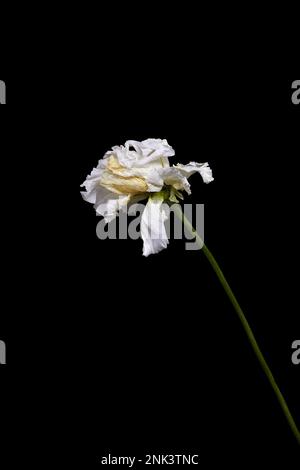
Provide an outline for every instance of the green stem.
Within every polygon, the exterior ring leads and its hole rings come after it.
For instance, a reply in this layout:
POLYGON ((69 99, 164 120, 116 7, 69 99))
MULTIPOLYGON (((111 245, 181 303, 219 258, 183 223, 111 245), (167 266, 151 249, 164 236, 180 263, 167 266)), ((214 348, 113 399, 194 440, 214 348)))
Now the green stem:
POLYGON ((273 375, 255 338, 251 328, 234 294, 216 260, 199 235, 188 220, 183 213, 179 204, 174 204, 172 207, 176 215, 184 224, 187 229, 196 239, 198 245, 202 250, 211 265, 235 310, 240 320, 254 352, 269 382, 273 389, 284 414, 297 441, 300 445, 300 433, 287 404, 279 388, 273 375))

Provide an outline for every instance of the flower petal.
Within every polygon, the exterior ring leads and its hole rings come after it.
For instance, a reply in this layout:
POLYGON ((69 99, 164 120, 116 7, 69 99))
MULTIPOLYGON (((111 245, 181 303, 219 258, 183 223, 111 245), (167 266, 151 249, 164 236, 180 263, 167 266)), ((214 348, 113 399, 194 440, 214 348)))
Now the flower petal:
POLYGON ((168 157, 174 156, 175 152, 173 148, 169 145, 166 139, 148 139, 141 142, 130 140, 125 143, 125 154, 122 155, 118 154, 119 161, 127 166, 131 167, 133 166, 137 168, 144 167, 148 165, 152 162, 158 161, 160 166, 169 166, 168 157), (134 151, 130 151, 130 147, 134 147, 134 151))
POLYGON ((207 162, 206 163, 202 163, 190 162, 190 163, 186 165, 178 164, 174 167, 176 168, 184 175, 188 178, 193 174, 197 172, 202 176, 204 183, 209 183, 213 181, 214 179, 212 175, 212 171, 207 162))
POLYGON ((177 190, 183 190, 183 189, 189 194, 191 193, 190 186, 186 178, 178 168, 174 166, 167 168, 162 168, 158 170, 157 170, 161 177, 163 178, 164 184, 174 187, 177 190))
MULTIPOLYGON (((96 189, 99 184, 99 181, 103 172, 102 164, 101 162, 101 166, 93 169, 90 175, 88 175, 85 181, 81 186, 81 187, 85 187, 86 191, 81 193, 82 196, 85 201, 89 202, 94 204, 96 201, 96 189)), ((101 160, 99 163, 100 164, 101 160)))
POLYGON ((103 216, 106 222, 107 223, 113 220, 117 215, 119 211, 124 209, 128 203, 130 199, 130 195, 120 195, 113 193, 105 188, 98 186, 96 194, 96 201, 94 207, 96 211, 99 215, 103 216))
POLYGON ((166 204, 162 203, 164 202, 163 197, 159 196, 153 196, 149 198, 142 215, 141 222, 141 235, 144 243, 143 248, 143 255, 147 257, 151 254, 157 253, 166 248, 169 242, 164 223, 168 219, 169 215, 166 204))
POLYGON ((147 156, 154 151, 156 151, 159 156, 164 157, 170 157, 175 155, 175 151, 174 150, 168 143, 166 139, 156 139, 150 138, 141 142, 141 147, 144 155, 147 156))

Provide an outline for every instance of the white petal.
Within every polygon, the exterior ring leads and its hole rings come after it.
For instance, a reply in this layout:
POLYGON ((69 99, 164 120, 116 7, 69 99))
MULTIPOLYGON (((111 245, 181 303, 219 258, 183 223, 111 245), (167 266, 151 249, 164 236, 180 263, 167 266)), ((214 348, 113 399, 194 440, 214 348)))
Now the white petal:
POLYGON ((184 175, 188 178, 193 174, 197 172, 202 176, 204 183, 209 183, 213 181, 214 179, 212 175, 212 171, 207 162, 205 163, 201 163, 191 162, 187 165, 177 164, 175 167, 184 175))
POLYGON ((175 155, 175 151, 174 150, 168 143, 166 139, 148 139, 141 142, 141 147, 144 155, 148 156, 147 155, 152 152, 155 151, 161 156, 166 157, 170 157, 175 155))
POLYGON ((163 197, 157 198, 155 196, 149 198, 141 218, 141 235, 144 243, 143 248, 143 255, 147 257, 151 254, 157 253, 166 248, 169 243, 164 223, 167 219, 169 215, 167 208, 163 201, 163 197))
POLYGON ((173 166, 173 167, 166 168, 162 168, 159 170, 157 170, 163 179, 165 184, 173 187, 178 190, 184 190, 189 194, 191 193, 190 188, 190 186, 186 178, 177 167, 173 166))
MULTIPOLYGON (((142 157, 142 153, 139 149, 139 142, 133 141, 129 141, 125 143, 125 146, 117 146, 113 147, 113 151, 110 154, 112 154, 116 156, 120 163, 122 165, 126 167, 131 168, 135 163, 138 159, 142 157), (131 146, 135 147, 133 151, 129 150, 129 146, 131 146), (127 143, 130 142, 130 145, 127 143)), ((108 155, 110 153, 108 151, 107 153, 108 155)))
POLYGON ((173 149, 168 143, 166 139, 147 139, 147 140, 140 142, 133 140, 126 141, 125 146, 115 146, 104 155, 103 163, 111 156, 114 156, 122 166, 129 169, 133 168, 143 170, 149 167, 169 167, 169 162, 168 158, 176 154, 173 149))
POLYGON ((147 169, 143 169, 142 173, 147 183, 148 187, 148 192, 159 192, 162 188, 164 184, 164 181, 162 176, 156 168, 148 167, 147 169))
MULTIPOLYGON (((174 149, 169 145, 166 139, 163 140, 159 139, 148 139, 141 142, 133 141, 128 141, 125 143, 126 153, 126 165, 130 166, 130 167, 134 166, 138 168, 145 167, 151 163, 158 161, 160 166, 169 166, 168 157, 175 155, 174 149), (133 147, 134 151, 130 150, 131 147, 133 147)), ((123 156, 123 162, 125 159, 123 156)))
POLYGON ((90 175, 88 175, 85 181, 81 186, 81 187, 85 187, 86 191, 87 192, 81 192, 81 194, 84 200, 91 203, 95 204, 96 200, 96 190, 99 185, 99 182, 104 171, 106 164, 103 160, 99 160, 98 167, 93 169, 90 175))
POLYGON ((86 201, 90 203, 95 204, 96 200, 96 191, 95 189, 87 192, 81 192, 82 198, 86 201))
POLYGON ((96 194, 96 201, 94 207, 98 215, 102 215, 107 223, 113 220, 117 215, 120 210, 124 209, 128 202, 130 198, 129 196, 116 194, 100 186, 98 186, 96 194))
POLYGON ((103 172, 103 168, 94 168, 92 172, 87 178, 84 183, 82 183, 81 187, 85 187, 86 191, 82 191, 81 194, 84 200, 93 204, 95 204, 96 200, 96 189, 99 184, 100 179, 103 172))
POLYGON ((130 148, 133 147, 134 151, 141 155, 142 155, 141 142, 133 140, 130 140, 125 142, 125 147, 127 151, 131 152, 130 148))

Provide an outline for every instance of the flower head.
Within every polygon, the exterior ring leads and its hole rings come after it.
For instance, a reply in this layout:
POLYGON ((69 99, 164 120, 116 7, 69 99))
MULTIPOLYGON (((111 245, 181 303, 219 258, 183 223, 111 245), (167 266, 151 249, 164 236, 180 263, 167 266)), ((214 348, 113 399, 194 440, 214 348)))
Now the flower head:
POLYGON ((183 198, 182 191, 191 194, 190 185, 188 179, 193 173, 200 173, 205 183, 213 181, 212 172, 208 164, 192 162, 186 165, 179 164, 170 166, 169 158, 175 155, 174 150, 165 139, 148 139, 141 142, 131 140, 120 146, 116 146, 106 153, 81 186, 85 187, 85 191, 81 193, 84 199, 93 204, 97 213, 103 216, 106 222, 110 222, 117 216, 119 211, 133 203, 144 199, 148 199, 141 221, 141 234, 144 244, 143 252, 144 256, 160 251, 167 246, 168 241, 164 225, 167 215, 163 208, 163 202, 166 198, 173 202, 178 202, 177 197, 183 198))

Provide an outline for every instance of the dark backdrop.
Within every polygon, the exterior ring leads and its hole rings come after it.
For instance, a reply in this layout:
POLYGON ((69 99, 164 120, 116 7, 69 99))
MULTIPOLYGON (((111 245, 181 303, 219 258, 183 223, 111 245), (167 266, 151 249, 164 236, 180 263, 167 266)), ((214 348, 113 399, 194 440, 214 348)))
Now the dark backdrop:
POLYGON ((13 257, 4 264, 5 281, 3 298, 8 297, 6 313, 1 316, 1 336, 8 344, 7 393, 12 399, 6 409, 8 417, 7 438, 25 438, 28 422, 37 410, 39 429, 44 429, 53 411, 57 417, 48 455, 54 450, 58 433, 66 422, 65 441, 72 435, 69 452, 76 458, 82 455, 86 468, 96 466, 101 455, 136 455, 142 458, 145 453, 199 454, 201 462, 242 465, 252 459, 257 463, 283 457, 286 463, 295 462, 297 447, 271 389, 260 369, 234 311, 202 253, 184 250, 184 241, 171 240, 167 250, 147 258, 142 257, 142 241, 120 240, 99 241, 95 232, 98 220, 92 206, 80 199, 79 186, 108 149, 129 139, 166 138, 176 151, 174 162, 209 161, 216 181, 206 186, 196 174, 191 179, 192 193, 184 202, 205 204, 205 241, 218 260, 248 319, 296 419, 300 423, 298 366, 291 363, 291 343, 299 338, 297 273, 298 251, 298 145, 299 109, 291 103, 291 80, 230 72, 214 75, 177 64, 172 74, 166 65, 158 67, 150 60, 139 64, 108 63, 104 70, 99 64, 92 68, 81 66, 71 80, 59 75, 58 97, 63 105, 49 113, 42 98, 48 92, 48 109, 55 90, 42 82, 8 81, 8 96, 19 112, 10 110, 1 123, 12 159, 18 154, 16 172, 22 183, 23 168, 32 163, 35 169, 25 183, 31 197, 24 198, 24 187, 18 183, 13 215, 9 213, 19 231, 6 224, 4 251, 13 257), (21 105, 26 83, 36 93, 31 96, 31 113, 21 105), (27 419, 17 426, 17 417, 24 414, 27 419), (37 188, 42 192, 44 205, 35 192, 37 188), (54 169, 55 179, 47 182, 54 169))
MULTIPOLYGON (((202 253, 184 251, 184 242, 171 240, 167 250, 147 258, 142 257, 142 242, 127 240, 99 241, 94 233, 97 221, 93 208, 78 197, 78 240, 75 257, 80 278, 77 291, 78 325, 83 350, 81 383, 84 390, 82 404, 88 430, 89 456, 140 454, 144 452, 184 453, 197 452, 203 461, 230 463, 283 456, 293 461, 296 445, 270 387, 262 373, 234 311, 202 253)), ((291 102, 291 80, 226 75, 222 80, 190 74, 181 81, 157 74, 145 81, 133 66, 131 79, 121 82, 109 72, 97 88, 97 80, 90 80, 88 94, 92 106, 80 122, 81 129, 76 157, 79 165, 78 184, 82 182, 106 150, 129 139, 141 140, 150 137, 166 138, 176 151, 174 162, 209 161, 216 181, 205 186, 196 175, 191 178, 192 196, 186 197, 185 202, 205 204, 205 241, 216 257, 242 306, 296 419, 300 420, 299 395, 299 372, 291 360, 291 343, 297 338, 297 279, 293 268, 298 256, 296 215, 297 185, 297 130, 299 111, 291 102)))

